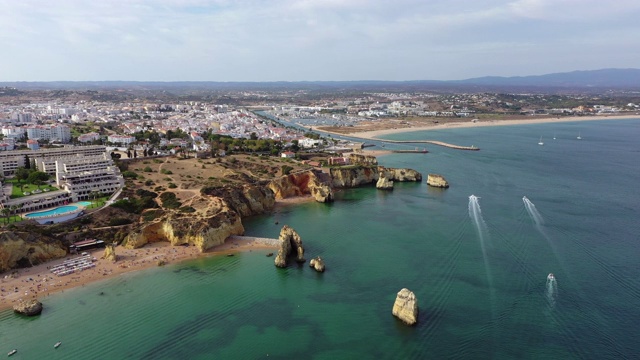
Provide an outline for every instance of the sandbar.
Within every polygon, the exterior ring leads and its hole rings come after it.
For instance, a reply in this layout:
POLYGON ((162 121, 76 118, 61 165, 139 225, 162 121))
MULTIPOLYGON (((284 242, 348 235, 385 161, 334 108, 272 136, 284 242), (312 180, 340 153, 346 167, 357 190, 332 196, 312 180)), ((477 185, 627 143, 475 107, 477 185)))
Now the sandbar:
POLYGON ((314 128, 316 130, 337 135, 373 140, 382 140, 378 137, 386 135, 419 131, 448 129, 455 128, 468 128, 494 126, 525 125, 529 124, 558 123, 586 121, 617 120, 621 120, 640 119, 640 114, 631 114, 627 115, 607 115, 585 116, 551 117, 533 117, 530 119, 504 120, 498 120, 484 119, 473 122, 471 118, 460 119, 460 122, 450 122, 442 124, 432 124, 421 126, 388 129, 368 131, 358 131, 357 127, 350 128, 353 132, 343 134, 314 128))

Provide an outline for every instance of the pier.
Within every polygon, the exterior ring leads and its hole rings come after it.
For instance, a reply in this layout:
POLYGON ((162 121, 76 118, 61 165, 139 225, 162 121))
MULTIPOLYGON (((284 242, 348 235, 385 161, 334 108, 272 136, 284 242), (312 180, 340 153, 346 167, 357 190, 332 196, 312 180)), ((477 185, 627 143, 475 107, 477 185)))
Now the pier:
MULTIPOLYGON (((441 141, 431 140, 379 140, 386 143, 396 143, 400 144, 405 143, 411 144, 420 143, 427 143, 431 144, 450 148, 460 150, 478 151, 480 148, 473 146, 463 146, 452 144, 446 143, 441 141)), ((414 151, 402 151, 405 152, 416 152, 414 151)))

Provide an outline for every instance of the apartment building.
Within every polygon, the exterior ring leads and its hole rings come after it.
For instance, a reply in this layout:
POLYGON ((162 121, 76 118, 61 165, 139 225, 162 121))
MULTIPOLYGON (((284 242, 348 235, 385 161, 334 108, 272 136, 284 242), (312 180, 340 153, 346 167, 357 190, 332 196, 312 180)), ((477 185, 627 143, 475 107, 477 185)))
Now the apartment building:
POLYGON ((29 139, 38 140, 42 140, 57 141, 63 143, 68 143, 71 138, 71 134, 70 129, 68 126, 61 124, 54 124, 52 125, 35 125, 29 126, 25 128, 29 139))

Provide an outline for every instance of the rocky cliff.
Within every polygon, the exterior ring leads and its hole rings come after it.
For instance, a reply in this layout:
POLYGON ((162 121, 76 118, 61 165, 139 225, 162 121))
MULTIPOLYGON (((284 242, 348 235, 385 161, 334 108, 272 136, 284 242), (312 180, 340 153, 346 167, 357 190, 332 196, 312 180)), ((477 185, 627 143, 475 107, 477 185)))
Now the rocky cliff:
POLYGON ((375 156, 359 154, 355 153, 350 153, 349 156, 349 160, 351 164, 358 165, 377 165, 378 163, 377 159, 375 156))
POLYGON ((41 314, 43 307, 42 303, 35 299, 28 300, 20 300, 13 307, 14 312, 27 316, 33 316, 41 314))
POLYGON ((0 273, 18 267, 36 265, 54 259, 63 258, 67 253, 66 248, 61 242, 47 236, 29 232, 17 232, 6 230, 0 232, 0 273))
POLYGON ((257 185, 239 186, 210 189, 204 190, 205 195, 194 197, 189 204, 196 210, 191 213, 184 213, 177 210, 168 210, 166 215, 149 223, 144 224, 137 230, 128 235, 123 243, 126 248, 138 248, 150 242, 161 241, 169 241, 172 245, 189 244, 195 245, 201 252, 218 245, 223 244, 226 238, 232 235, 241 235, 245 232, 241 221, 241 217, 264 213, 272 209, 275 202, 275 195, 270 189, 257 185))
POLYGON ((376 188, 384 190, 392 190, 393 188, 393 181, 390 180, 386 177, 384 172, 380 172, 378 180, 376 184, 376 188))
POLYGON ((276 199, 283 199, 298 196, 311 195, 319 202, 328 202, 333 201, 333 191, 327 184, 323 183, 313 171, 308 171, 280 177, 282 178, 273 180, 267 185, 274 193, 276 199))
POLYGON ((417 171, 412 169, 396 168, 387 168, 380 166, 349 166, 351 167, 331 168, 330 173, 332 186, 339 188, 350 188, 375 183, 379 180, 380 176, 384 176, 388 181, 409 182, 417 182, 422 180, 422 174, 417 171))

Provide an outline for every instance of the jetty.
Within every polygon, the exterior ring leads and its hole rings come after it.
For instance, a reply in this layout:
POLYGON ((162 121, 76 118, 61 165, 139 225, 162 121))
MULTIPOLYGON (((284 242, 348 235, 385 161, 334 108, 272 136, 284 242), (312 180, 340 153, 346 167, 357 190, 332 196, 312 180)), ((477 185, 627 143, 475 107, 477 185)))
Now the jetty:
MULTIPOLYGON (((460 150, 464 150, 477 151, 481 149, 475 146, 462 146, 434 140, 380 140, 381 142, 388 143, 393 143, 400 144, 405 143, 409 144, 422 143, 427 143, 431 144, 450 148, 460 150)), ((416 152, 414 151, 404 151, 407 152, 416 152)))

